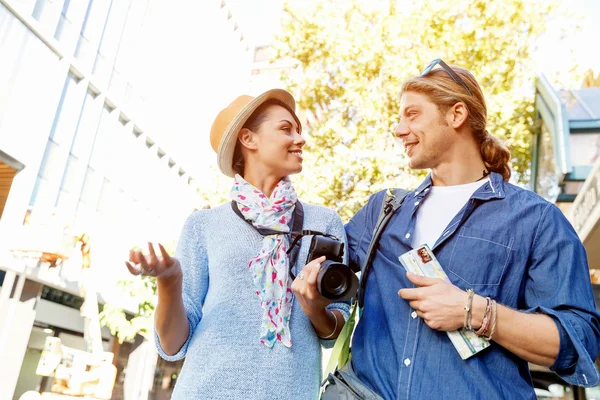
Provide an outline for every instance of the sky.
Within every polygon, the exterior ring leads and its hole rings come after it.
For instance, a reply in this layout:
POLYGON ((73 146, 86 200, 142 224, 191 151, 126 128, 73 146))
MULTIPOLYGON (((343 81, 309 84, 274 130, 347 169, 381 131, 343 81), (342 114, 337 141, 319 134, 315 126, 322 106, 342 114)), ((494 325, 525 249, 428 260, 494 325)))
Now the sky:
MULTIPOLYGON (((215 166, 215 156, 208 143, 210 126, 218 111, 223 108, 236 96, 248 91, 248 85, 243 82, 248 77, 214 68, 213 57, 227 57, 220 50, 220 40, 224 40, 220 35, 212 35, 206 40, 211 31, 213 21, 205 21, 201 4, 218 3, 213 0, 209 2, 199 2, 191 0, 174 0, 162 9, 154 10, 156 26, 160 28, 154 32, 163 53, 154 51, 156 55, 147 69, 147 79, 154 79, 173 67, 165 60, 179 60, 176 74, 153 85, 161 95, 158 107, 167 112, 168 118, 162 118, 160 112, 156 112, 151 119, 156 130, 155 138, 193 175, 205 175, 211 165, 215 166)), ((560 28, 566 21, 560 18, 550 23, 547 34, 540 41, 535 56, 537 73, 551 74, 557 71, 568 71, 573 65, 574 59, 582 67, 600 71, 600 54, 594 43, 600 36, 600 0, 564 0, 568 9, 581 17, 582 30, 577 34, 561 41, 560 28)), ((280 28, 279 23, 282 10, 282 0, 226 0, 235 20, 252 47, 270 43, 280 28)))

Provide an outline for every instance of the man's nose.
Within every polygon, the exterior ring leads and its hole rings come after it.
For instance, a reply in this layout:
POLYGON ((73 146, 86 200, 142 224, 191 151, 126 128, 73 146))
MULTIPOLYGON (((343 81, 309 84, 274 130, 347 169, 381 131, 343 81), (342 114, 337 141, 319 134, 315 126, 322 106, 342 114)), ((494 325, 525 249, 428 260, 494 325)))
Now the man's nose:
POLYGON ((410 131, 406 125, 401 122, 399 122, 396 127, 394 131, 394 135, 399 138, 400 138, 409 134, 411 132, 410 131))

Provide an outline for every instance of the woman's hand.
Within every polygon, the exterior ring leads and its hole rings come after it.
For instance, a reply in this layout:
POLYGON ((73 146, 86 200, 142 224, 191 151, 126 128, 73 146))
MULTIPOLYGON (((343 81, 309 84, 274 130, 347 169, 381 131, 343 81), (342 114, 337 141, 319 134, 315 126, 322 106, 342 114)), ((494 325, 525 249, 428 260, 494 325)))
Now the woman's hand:
POLYGON ((344 324, 344 319, 340 312, 325 309, 331 302, 330 300, 321 295, 317 287, 317 279, 321 264, 327 258, 321 257, 312 261, 304 267, 300 273, 292 283, 292 289, 304 312, 309 318, 318 336, 325 339, 336 339, 344 324))
POLYGON ((163 285, 168 285, 172 283, 181 283, 182 279, 182 273, 179 261, 169 255, 161 244, 157 244, 160 250, 160 256, 157 255, 152 243, 148 243, 148 255, 146 256, 139 251, 130 250, 129 261, 126 261, 126 265, 130 273, 134 275, 144 275, 156 277, 158 282, 163 285))
POLYGON ((304 267, 293 282, 291 287, 305 314, 310 318, 324 311, 326 306, 332 302, 321 295, 317 287, 317 279, 321 264, 327 259, 323 256, 312 261, 304 267))

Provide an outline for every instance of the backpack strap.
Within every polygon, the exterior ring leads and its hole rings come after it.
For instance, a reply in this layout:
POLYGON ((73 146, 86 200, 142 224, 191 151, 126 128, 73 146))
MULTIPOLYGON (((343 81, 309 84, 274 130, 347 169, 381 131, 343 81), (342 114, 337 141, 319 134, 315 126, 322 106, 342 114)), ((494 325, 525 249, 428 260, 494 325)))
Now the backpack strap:
POLYGON ((353 300, 351 306, 350 315, 343 327, 335 343, 327 366, 324 370, 324 379, 321 389, 322 389, 330 372, 334 371, 336 365, 340 368, 347 363, 351 357, 350 350, 351 339, 356 321, 356 310, 364 305, 364 293, 366 286, 367 276, 371 266, 371 262, 374 255, 377 244, 386 225, 389 221, 396 210, 400 207, 406 196, 411 191, 400 189, 388 189, 382 205, 374 231, 361 270, 362 271, 357 296, 358 301, 353 300))
POLYGON ((364 295, 368 275, 371 268, 371 262, 382 233, 387 224, 395 212, 401 205, 405 198, 411 191, 396 188, 387 190, 372 236, 361 270, 361 274, 357 296, 358 301, 358 305, 361 309, 364 304, 364 295))

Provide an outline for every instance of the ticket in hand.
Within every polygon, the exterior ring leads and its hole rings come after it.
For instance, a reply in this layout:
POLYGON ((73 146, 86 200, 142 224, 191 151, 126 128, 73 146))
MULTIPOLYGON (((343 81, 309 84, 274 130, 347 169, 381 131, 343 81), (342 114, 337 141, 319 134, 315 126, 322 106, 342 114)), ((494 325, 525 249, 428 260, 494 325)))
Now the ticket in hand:
MULTIPOLYGON (((406 270, 420 276, 442 279, 448 281, 450 280, 428 245, 424 244, 400 256, 399 261, 406 270)), ((447 335, 463 360, 468 358, 482 350, 490 346, 490 342, 479 336, 474 332, 463 328, 456 331, 448 331, 447 335)))

